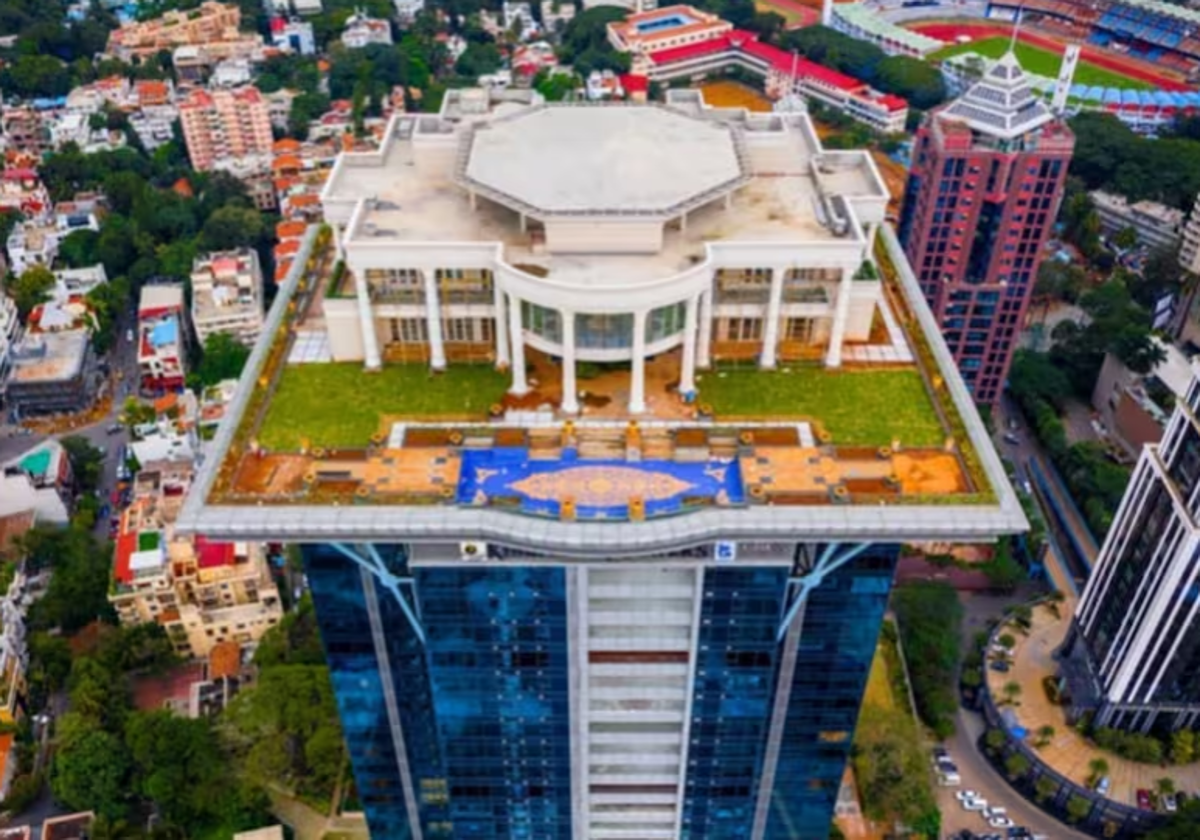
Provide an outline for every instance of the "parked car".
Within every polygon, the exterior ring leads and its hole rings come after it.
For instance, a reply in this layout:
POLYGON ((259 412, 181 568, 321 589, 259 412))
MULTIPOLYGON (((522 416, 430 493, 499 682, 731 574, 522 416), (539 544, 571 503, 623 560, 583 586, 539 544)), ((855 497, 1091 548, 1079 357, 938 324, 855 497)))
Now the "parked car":
POLYGON ((1003 440, 1008 443, 1012 445, 1020 445, 1020 438, 1014 433, 1010 432, 1006 432, 1003 436, 1003 440))
POLYGON ((988 819, 988 825, 994 828, 1009 828, 1014 825, 1013 821, 1009 818, 1005 816, 999 816, 988 819))
POLYGON ((1110 788, 1110 778, 1104 775, 1098 782, 1095 789, 1098 794, 1102 796, 1106 796, 1110 788))
POLYGON ((1001 660, 994 660, 989 663, 990 668, 998 672, 1005 673, 1009 671, 1011 666, 1007 661, 1001 660))
POLYGON ((1163 795, 1162 800, 1163 810, 1168 813, 1173 813, 1177 811, 1178 805, 1175 795, 1163 795))
POLYGON ((931 751, 933 758, 935 762, 943 758, 949 758, 948 750, 944 747, 940 746, 934 746, 931 751))
POLYGON ((1136 797, 1137 807, 1144 810, 1153 810, 1150 791, 1145 789, 1138 789, 1136 792, 1136 797))
POLYGON ((960 790, 955 792, 955 796, 959 801, 976 800, 980 798, 980 796, 976 791, 967 789, 969 790, 960 790))
POLYGON ((961 776, 956 772, 940 772, 938 775, 938 785, 944 787, 956 787, 961 784, 961 776))
POLYGON ((983 813, 983 817, 990 819, 996 817, 1006 816, 1007 814, 1006 808, 1002 806, 993 806, 986 809, 983 813))
POLYGON ((966 800, 961 803, 964 810, 982 812, 988 807, 988 803, 986 799, 973 799, 969 800, 966 800))
POLYGON ((106 434, 111 435, 117 434, 121 433, 124 429, 123 425, 119 423, 115 423, 106 427, 106 434))

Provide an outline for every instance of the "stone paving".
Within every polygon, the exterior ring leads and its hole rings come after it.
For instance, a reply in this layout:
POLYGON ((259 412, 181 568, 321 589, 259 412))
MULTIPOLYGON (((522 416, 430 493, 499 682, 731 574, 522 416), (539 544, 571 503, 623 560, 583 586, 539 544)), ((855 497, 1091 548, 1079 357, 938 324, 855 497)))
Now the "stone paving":
POLYGON ((1057 674, 1053 654, 1063 641, 1073 609, 1072 598, 1058 606, 1061 618, 1055 616, 1048 606, 1038 606, 1033 610, 1032 625, 1027 637, 1014 627, 1006 630, 1017 640, 1011 670, 1006 674, 987 669, 989 688, 999 704, 1003 702, 1003 686, 1011 680, 1020 683, 1022 690, 1013 709, 1019 724, 1028 730, 1030 743, 1036 743, 1038 729, 1047 724, 1054 727, 1055 733, 1049 744, 1037 749, 1042 760, 1079 784, 1086 784, 1090 774, 1089 763, 1100 757, 1108 764, 1110 783, 1109 799, 1135 806, 1137 789, 1153 790, 1158 779, 1171 777, 1179 789, 1194 792, 1200 791, 1200 762, 1182 766, 1160 766, 1129 761, 1109 752, 1098 749, 1067 724, 1063 708, 1050 702, 1043 687, 1043 678, 1057 674))

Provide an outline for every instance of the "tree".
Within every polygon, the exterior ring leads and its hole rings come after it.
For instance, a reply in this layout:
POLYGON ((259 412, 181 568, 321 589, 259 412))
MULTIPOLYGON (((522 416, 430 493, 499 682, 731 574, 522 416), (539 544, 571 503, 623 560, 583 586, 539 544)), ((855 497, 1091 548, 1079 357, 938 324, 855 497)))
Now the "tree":
POLYGON ((86 228, 74 231, 60 241, 58 257, 70 268, 88 267, 98 262, 96 255, 96 248, 99 237, 98 232, 86 228))
POLYGON ((1170 796, 1174 795, 1177 789, 1175 781, 1169 777, 1163 777, 1156 780, 1155 785, 1156 792, 1161 796, 1170 796))
POLYGON ((240 376, 250 353, 250 348, 238 341, 232 334, 225 332, 217 332, 211 334, 205 339, 201 362, 196 371, 197 384, 202 387, 209 386, 227 379, 235 379, 240 376))
POLYGON ((455 72, 459 75, 474 79, 482 75, 493 73, 502 66, 503 59, 497 46, 492 42, 480 44, 476 43, 470 43, 455 64, 455 72))
POLYGON ((35 264, 8 282, 6 291, 13 300, 17 308, 19 316, 23 322, 27 320, 33 309, 40 304, 50 299, 50 294, 56 284, 53 272, 47 267, 41 264, 35 264))
POLYGON ((1046 776, 1042 776, 1037 781, 1035 785, 1035 797, 1039 804, 1044 804, 1054 795, 1058 788, 1054 780, 1046 776))
POLYGON ((298 665, 323 665, 325 659, 311 594, 306 592, 297 604, 296 609, 286 614, 281 621, 264 634, 255 652, 254 664, 261 670, 287 664, 298 665))
POLYGON ((1043 724, 1037 731, 1039 746, 1044 746, 1049 744, 1053 739, 1056 733, 1055 727, 1048 724, 1043 724))
POLYGON ((1132 248, 1138 243, 1138 235, 1135 229, 1127 226, 1117 231, 1111 238, 1112 244, 1123 250, 1127 250, 1132 248))
POLYGON ((1019 753, 1013 753, 1006 759, 1005 764, 1006 773, 1009 779, 1014 781, 1026 775, 1032 767, 1031 762, 1023 755, 1019 753))
POLYGON ((121 422, 130 428, 154 422, 156 418, 156 412, 153 404, 145 403, 134 396, 126 397, 120 416, 121 422))
POLYGON ((181 718, 166 710, 131 713, 125 727, 125 739, 132 761, 133 786, 141 795, 154 803, 167 821, 183 825, 205 824, 216 816, 223 793, 227 785, 227 766, 205 720, 181 718))
POLYGON ((1088 764, 1089 772, 1089 785, 1095 785, 1100 779, 1108 774, 1109 770, 1108 762, 1104 758, 1098 757, 1090 760, 1088 764))
POLYGON ((56 627, 70 635, 97 618, 111 622, 115 619, 107 597, 111 568, 111 546, 106 542, 99 542, 89 530, 74 525, 64 529, 38 525, 19 539, 31 572, 47 569, 54 569, 45 595, 30 607, 27 622, 28 629, 32 632, 49 630, 56 627))
POLYGON ((255 245, 262 235, 263 229, 262 215, 255 209, 233 206, 223 206, 207 218, 202 230, 202 236, 205 248, 209 250, 228 250, 255 245))
POLYGON ((1072 794, 1065 805, 1069 822, 1078 822, 1085 818, 1091 810, 1091 801, 1085 796, 1078 794, 1072 794))
POLYGON ((1188 764, 1195 760, 1196 752, 1195 734, 1192 730, 1180 729, 1171 733, 1171 741, 1170 752, 1172 761, 1177 764, 1188 764))
POLYGON ((307 139, 310 124, 328 111, 330 106, 330 97, 326 94, 316 91, 298 94, 292 101, 288 119, 288 133, 293 137, 302 141, 307 139))
MULTIPOLYGON (((869 703, 863 706, 854 739, 853 762, 865 812, 872 819, 891 822, 899 821, 911 826, 936 807, 930 791, 924 757, 918 747, 919 738, 915 721, 901 709, 869 703)), ((935 830, 930 836, 939 836, 935 830)))
POLYGON ((129 762, 125 746, 118 737, 100 729, 90 729, 69 745, 63 745, 55 755, 51 784, 55 796, 69 807, 77 811, 94 810, 98 815, 117 820, 127 813, 126 790, 129 762))
POLYGON ((67 454, 77 491, 83 494, 91 494, 98 488, 102 477, 104 462, 104 454, 90 443, 89 439, 76 435, 61 438, 60 443, 67 454))
POLYGON ((998 637, 997 641, 1000 646, 1010 650, 1014 648, 1016 644, 1016 639, 1011 633, 1004 633, 998 637))
POLYGON ((962 618, 962 607, 953 588, 943 583, 919 583, 896 588, 893 593, 893 607, 897 615, 900 635, 918 711, 924 721, 942 738, 954 732, 953 718, 958 705, 954 690, 959 662, 959 630, 962 618))
POLYGON ((572 94, 580 85, 579 79, 573 73, 553 72, 543 69, 536 74, 532 82, 534 89, 544 97, 547 101, 554 102, 562 101, 572 94))
POLYGON ((1177 813, 1170 815, 1162 825, 1145 835, 1145 840, 1192 840, 1200 835, 1200 801, 1190 797, 1187 802, 1180 807, 1177 813))
POLYGON ((1002 691, 1005 696, 1006 702, 1011 705, 1015 705, 1017 698, 1022 694, 1022 688, 1019 682, 1011 680, 1004 684, 1002 691))
POLYGON ((930 63, 913 57, 899 55, 885 57, 877 63, 872 82, 879 90, 905 98, 912 107, 923 110, 939 105, 946 99, 947 93, 944 78, 940 70, 930 63))

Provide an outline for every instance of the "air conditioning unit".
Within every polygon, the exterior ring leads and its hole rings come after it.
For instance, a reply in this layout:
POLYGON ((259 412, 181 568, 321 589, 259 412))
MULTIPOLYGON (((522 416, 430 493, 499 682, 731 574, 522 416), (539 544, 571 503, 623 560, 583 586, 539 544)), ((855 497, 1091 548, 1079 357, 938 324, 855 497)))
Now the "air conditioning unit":
POLYGON ((488 546, 487 542, 469 541, 460 542, 460 555, 463 560, 483 560, 488 558, 488 546))

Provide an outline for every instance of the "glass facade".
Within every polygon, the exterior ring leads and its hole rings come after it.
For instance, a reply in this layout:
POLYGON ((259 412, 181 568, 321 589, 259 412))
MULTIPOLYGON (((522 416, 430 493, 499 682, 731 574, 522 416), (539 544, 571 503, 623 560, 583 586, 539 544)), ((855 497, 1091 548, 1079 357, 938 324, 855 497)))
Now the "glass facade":
MULTIPOLYGON (((307 546, 304 555, 356 778, 373 837, 411 838, 410 812, 425 838, 518 838, 522 840, 572 840, 587 832, 572 822, 572 736, 586 730, 587 721, 572 719, 571 668, 588 668, 584 651, 572 659, 570 626, 586 618, 572 615, 568 565, 461 564, 408 569, 403 547, 375 546, 390 572, 400 578, 408 613, 389 589, 332 546, 307 546)), ((779 641, 780 624, 788 608, 789 577, 803 573, 785 566, 719 565, 697 557, 705 572, 696 611, 685 770, 680 791, 680 839, 703 840, 751 837, 761 787, 770 784, 761 838, 826 837, 889 590, 897 547, 880 545, 830 575, 811 594, 797 618, 801 629, 793 663, 783 661, 787 645, 779 641), (772 732, 782 736, 771 749, 772 732)), ((639 720, 637 708, 629 709, 631 723, 639 720)))

